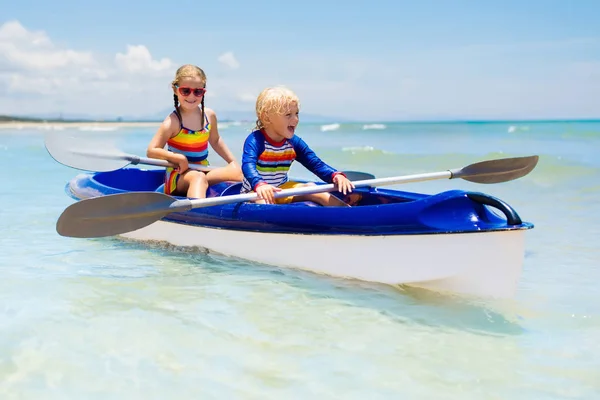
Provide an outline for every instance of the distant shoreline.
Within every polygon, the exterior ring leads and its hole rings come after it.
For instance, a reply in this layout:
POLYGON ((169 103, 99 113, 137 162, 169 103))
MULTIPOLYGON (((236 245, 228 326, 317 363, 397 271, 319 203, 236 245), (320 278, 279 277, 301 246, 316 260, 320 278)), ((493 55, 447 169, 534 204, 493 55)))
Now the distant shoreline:
POLYGON ((0 121, 0 129, 14 129, 37 128, 43 127, 54 128, 92 128, 96 127, 111 128, 134 127, 158 127, 161 123, 160 121, 154 122, 121 122, 87 121, 23 121, 18 120, 14 121, 0 121))
MULTIPOLYGON (((112 130, 120 128, 157 128, 163 121, 120 121, 66 120, 45 120, 25 119, 13 119, 15 120, 0 119, 0 129, 18 129, 37 128, 53 130, 57 129, 80 128, 94 130, 112 130)), ((316 121, 304 122, 304 124, 317 125, 347 125, 364 124, 368 125, 375 124, 420 124, 424 125, 451 124, 519 124, 568 123, 600 123, 600 119, 591 119, 535 119, 529 120, 525 119, 503 120, 450 120, 380 121, 360 121, 320 122, 316 121)), ((248 121, 228 121, 223 120, 218 122, 224 125, 252 123, 248 121)))

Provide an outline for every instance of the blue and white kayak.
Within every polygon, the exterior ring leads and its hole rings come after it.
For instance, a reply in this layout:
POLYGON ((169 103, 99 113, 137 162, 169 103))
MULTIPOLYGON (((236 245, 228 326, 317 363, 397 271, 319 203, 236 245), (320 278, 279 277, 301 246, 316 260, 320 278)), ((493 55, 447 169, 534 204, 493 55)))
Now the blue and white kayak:
MULTIPOLYGON (((531 223, 522 221, 516 211, 504 201, 480 192, 451 190, 432 195, 369 187, 355 188, 360 198, 353 207, 322 207, 310 202, 294 203, 286 205, 270 205, 241 202, 211 206, 172 213, 146 226, 120 235, 127 238, 145 241, 162 241, 177 246, 190 246, 202 248, 225 255, 271 265, 311 271, 322 274, 394 285, 407 285, 439 291, 478 296, 505 298, 515 295, 523 264, 525 232, 534 227, 531 223)), ((162 192, 164 170, 124 168, 109 172, 83 173, 73 178, 66 186, 67 193, 76 200, 133 192, 162 192)), ((240 194, 241 183, 226 182, 210 187, 207 196, 213 198, 240 194)), ((332 192, 342 199, 343 194, 332 192)))

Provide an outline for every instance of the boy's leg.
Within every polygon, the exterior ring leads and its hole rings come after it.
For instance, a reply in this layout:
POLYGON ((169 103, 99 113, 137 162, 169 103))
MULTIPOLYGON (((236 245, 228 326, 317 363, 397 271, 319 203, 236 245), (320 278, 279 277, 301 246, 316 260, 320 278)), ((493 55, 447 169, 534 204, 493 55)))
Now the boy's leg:
MULTIPOLYGON (((331 194, 327 192, 323 193, 319 193, 302 195, 291 196, 291 202, 311 201, 324 206, 328 206, 349 207, 349 205, 344 202, 331 194)), ((317 184, 311 182, 303 184, 294 182, 296 184, 291 187, 314 186, 317 184)))

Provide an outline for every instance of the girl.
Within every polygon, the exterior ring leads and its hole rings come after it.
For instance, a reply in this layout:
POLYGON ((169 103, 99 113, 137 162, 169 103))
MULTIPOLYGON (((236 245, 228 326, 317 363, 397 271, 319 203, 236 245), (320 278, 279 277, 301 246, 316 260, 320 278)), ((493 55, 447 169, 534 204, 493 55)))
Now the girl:
POLYGON ((260 198, 256 203, 281 204, 300 201, 312 201, 324 206, 350 206, 341 200, 327 192, 279 198, 274 198, 274 192, 290 188, 315 184, 313 183, 304 184, 288 180, 288 171, 295 159, 325 182, 336 184, 340 193, 346 194, 353 191, 354 186, 343 173, 334 169, 322 161, 295 132, 297 126, 299 122, 299 99, 291 90, 281 87, 263 89, 256 101, 256 113, 258 118, 255 130, 247 138, 244 144, 244 149, 242 161, 242 168, 244 176, 241 193, 256 191, 260 198))
POLYGON ((241 181, 243 177, 241 170, 234 157, 220 136, 218 130, 216 114, 213 110, 204 106, 204 95, 206 91, 206 76, 203 70, 196 66, 187 64, 180 67, 176 72, 172 85, 175 110, 165 118, 149 145, 147 151, 147 156, 151 158, 164 159, 179 167, 166 169, 164 190, 166 194, 185 196, 192 198, 205 198, 207 189, 211 185, 225 181, 241 181), (225 167, 212 169, 207 173, 195 170, 189 169, 189 163, 204 165, 208 165, 208 143, 229 164, 225 167), (164 149, 166 143, 168 149, 164 149))

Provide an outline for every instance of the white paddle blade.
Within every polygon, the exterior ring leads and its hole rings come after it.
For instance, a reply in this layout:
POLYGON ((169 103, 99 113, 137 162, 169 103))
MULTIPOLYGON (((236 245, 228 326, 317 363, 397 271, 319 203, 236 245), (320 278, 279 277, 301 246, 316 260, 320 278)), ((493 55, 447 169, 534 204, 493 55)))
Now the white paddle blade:
POLYGON ((130 156, 117 149, 111 141, 105 139, 93 138, 87 137, 83 138, 68 132, 53 132, 45 135, 45 145, 48 152, 56 161, 64 165, 77 169, 89 171, 102 172, 113 171, 122 168, 131 162, 130 156))

